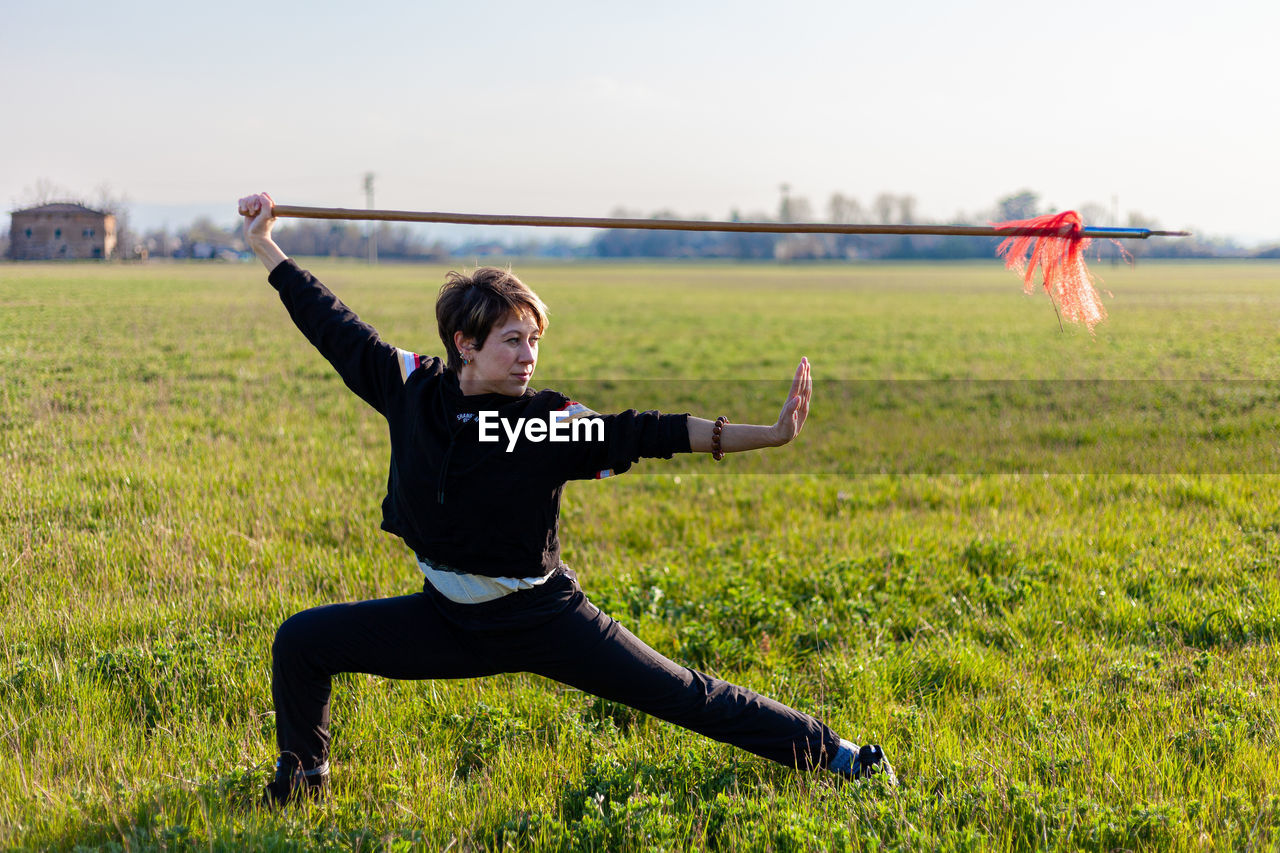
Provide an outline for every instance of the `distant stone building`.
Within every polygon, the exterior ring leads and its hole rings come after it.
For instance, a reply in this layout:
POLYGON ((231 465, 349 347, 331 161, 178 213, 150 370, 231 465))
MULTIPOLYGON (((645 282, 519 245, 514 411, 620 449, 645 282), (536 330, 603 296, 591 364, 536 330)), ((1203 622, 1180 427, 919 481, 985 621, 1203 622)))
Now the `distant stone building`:
POLYGON ((94 210, 76 203, 51 203, 12 212, 11 219, 9 256, 14 260, 106 259, 114 255, 116 248, 116 220, 113 214, 94 210))

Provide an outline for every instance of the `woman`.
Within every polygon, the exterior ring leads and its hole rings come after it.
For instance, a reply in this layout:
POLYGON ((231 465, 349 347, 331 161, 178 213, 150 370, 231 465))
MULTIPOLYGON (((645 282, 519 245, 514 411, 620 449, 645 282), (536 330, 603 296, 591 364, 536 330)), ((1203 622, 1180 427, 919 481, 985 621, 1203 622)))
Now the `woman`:
POLYGON ((288 259, 272 239, 273 201, 264 193, 240 199, 246 237, 297 326, 354 391, 387 419, 392 448, 382 526, 412 547, 425 578, 421 594, 319 607, 294 615, 279 628, 273 646, 273 692, 280 757, 264 798, 275 805, 323 792, 328 776, 330 678, 338 672, 360 672, 401 679, 464 678, 506 672, 534 672, 799 769, 827 769, 850 778, 894 774, 878 746, 856 746, 817 720, 751 691, 672 663, 591 604, 560 557, 557 532, 560 495, 567 480, 597 478, 623 472, 640 458, 669 458, 676 452, 731 453, 787 444, 800 432, 807 416, 812 386, 808 361, 802 358, 778 422, 768 427, 633 410, 602 417, 555 391, 529 389, 547 316, 539 297, 509 272, 485 267, 468 277, 451 272, 435 307, 446 360, 422 356, 389 346, 316 279, 288 259))

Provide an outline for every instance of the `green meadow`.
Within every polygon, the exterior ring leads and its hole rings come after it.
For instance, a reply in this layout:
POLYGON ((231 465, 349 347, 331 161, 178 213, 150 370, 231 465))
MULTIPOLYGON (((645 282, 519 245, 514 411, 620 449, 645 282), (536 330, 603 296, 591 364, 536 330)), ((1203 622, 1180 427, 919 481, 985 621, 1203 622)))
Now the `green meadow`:
MULTIPOLYGON (((415 684, 349 674, 335 681, 331 798, 280 814, 256 805, 275 758, 269 649, 276 626, 292 613, 318 604, 414 592, 422 583, 408 549, 378 529, 387 462, 385 428, 296 331, 258 265, 2 265, 0 276, 0 849, 76 850, 279 849, 402 850, 1265 850, 1280 847, 1280 263, 1099 265, 1109 318, 1093 332, 1059 324, 1050 301, 992 262, 948 265, 515 264, 552 310, 534 386, 560 388, 595 409, 649 408, 772 423, 800 356, 809 356, 817 384, 811 418, 794 445, 749 456, 644 461, 624 476, 567 487, 560 528, 566 558, 595 602, 672 659, 754 688, 822 718, 848 739, 883 744, 902 781, 897 790, 795 772, 529 674, 415 684)), ((433 303, 446 266, 378 266, 315 258, 305 264, 397 346, 437 354, 433 303)))

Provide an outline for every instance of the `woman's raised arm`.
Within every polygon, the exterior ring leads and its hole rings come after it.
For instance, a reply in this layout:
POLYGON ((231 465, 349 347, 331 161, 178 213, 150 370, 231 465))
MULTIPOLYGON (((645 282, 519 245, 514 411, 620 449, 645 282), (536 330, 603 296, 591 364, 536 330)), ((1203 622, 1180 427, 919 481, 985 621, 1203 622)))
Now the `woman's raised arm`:
MULTIPOLYGON (((802 429, 808 414, 812 390, 810 367, 807 358, 802 358, 796 370, 792 385, 777 422, 771 426, 727 423, 722 427, 719 450, 724 453, 739 452, 785 445, 794 439, 802 429)), ((714 452, 715 422, 701 418, 689 417, 688 425, 690 447, 693 452, 714 452)))
POLYGON ((260 193, 239 199, 239 212, 246 217, 245 234, 247 241, 269 272, 268 281, 278 292, 295 325, 337 371, 349 388, 381 413, 386 414, 388 403, 403 385, 409 372, 407 361, 418 357, 385 343, 373 328, 365 323, 328 288, 289 259, 270 236, 274 220, 272 199, 267 193, 260 193))

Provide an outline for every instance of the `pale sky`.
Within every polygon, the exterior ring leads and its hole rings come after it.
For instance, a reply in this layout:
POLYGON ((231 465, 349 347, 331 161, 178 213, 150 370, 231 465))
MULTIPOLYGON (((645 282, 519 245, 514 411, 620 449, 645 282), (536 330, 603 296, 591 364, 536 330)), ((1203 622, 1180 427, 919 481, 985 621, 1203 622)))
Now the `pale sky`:
POLYGON ((105 183, 135 204, 134 225, 187 224, 194 209, 231 223, 237 196, 268 189, 280 203, 363 207, 362 174, 375 172, 378 207, 463 212, 600 216, 620 206, 646 213, 665 207, 687 217, 775 211, 783 182, 821 213, 833 191, 868 204, 881 192, 914 195, 920 217, 941 221, 985 211, 1000 197, 1027 188, 1059 210, 1094 203, 1155 218, 1160 225, 1253 244, 1280 242, 1280 173, 1277 169, 1280 1, 1104 2, 737 2, 392 2, 80 2, 5 2, 0 29, 0 202, 12 209, 41 178, 89 198, 105 183))

